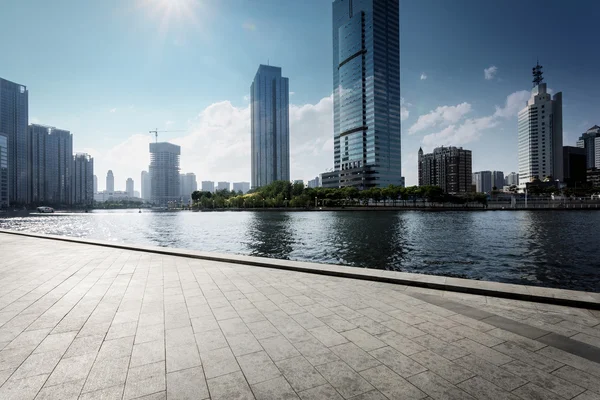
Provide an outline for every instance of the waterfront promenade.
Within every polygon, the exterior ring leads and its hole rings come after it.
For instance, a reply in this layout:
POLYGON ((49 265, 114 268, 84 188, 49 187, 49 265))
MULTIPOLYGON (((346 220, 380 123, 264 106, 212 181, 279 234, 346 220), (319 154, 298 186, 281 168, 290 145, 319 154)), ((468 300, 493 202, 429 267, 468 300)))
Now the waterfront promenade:
POLYGON ((129 249, 0 233, 0 399, 344 399, 600 399, 600 294, 585 293, 431 277, 372 270, 270 260, 249 265, 249 257, 230 256, 231 263, 190 257, 183 250, 161 255, 160 248, 129 249), (511 297, 537 297, 543 303, 456 292, 455 290, 511 297), (411 285, 411 280, 419 286, 429 283, 452 290, 436 290, 411 285), (581 305, 575 308, 551 304, 554 300, 581 305))

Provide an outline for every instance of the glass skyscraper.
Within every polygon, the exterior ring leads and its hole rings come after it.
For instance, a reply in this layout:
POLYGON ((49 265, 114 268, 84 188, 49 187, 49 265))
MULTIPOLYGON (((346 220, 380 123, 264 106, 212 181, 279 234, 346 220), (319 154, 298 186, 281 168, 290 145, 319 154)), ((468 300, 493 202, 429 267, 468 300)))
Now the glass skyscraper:
POLYGON ((267 185, 278 180, 290 181, 289 132, 289 83, 288 78, 282 76, 281 68, 272 66, 260 65, 251 87, 251 187, 255 188, 267 185))
POLYGON ((151 202, 155 204, 165 206, 172 202, 179 202, 180 198, 180 146, 165 142, 150 143, 150 162, 149 171, 151 183, 150 185, 151 191, 151 202))
POLYGON ((390 184, 403 185, 401 170, 401 148, 399 30, 399 0, 334 0, 333 5, 333 84, 334 106, 334 168, 339 172, 340 186, 354 186, 360 188, 385 187, 390 184))
POLYGON ((8 158, 8 140, 7 136, 0 134, 0 208, 5 208, 9 206, 9 181, 8 158))
POLYGON ((8 145, 9 197, 11 202, 25 204, 30 203, 30 197, 28 180, 29 170, 29 146, 28 123, 28 92, 25 86, 0 78, 0 134, 7 136, 8 145))

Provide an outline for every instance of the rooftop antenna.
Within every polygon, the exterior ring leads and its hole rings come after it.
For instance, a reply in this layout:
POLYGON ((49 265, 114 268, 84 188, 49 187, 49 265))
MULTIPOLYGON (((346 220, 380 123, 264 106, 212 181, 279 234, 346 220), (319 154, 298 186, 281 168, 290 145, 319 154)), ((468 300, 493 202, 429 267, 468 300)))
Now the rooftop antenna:
POLYGON ((532 68, 532 73, 534 78, 532 82, 534 87, 542 83, 543 81, 543 74, 542 70, 543 66, 539 65, 539 59, 538 59, 535 67, 532 68))

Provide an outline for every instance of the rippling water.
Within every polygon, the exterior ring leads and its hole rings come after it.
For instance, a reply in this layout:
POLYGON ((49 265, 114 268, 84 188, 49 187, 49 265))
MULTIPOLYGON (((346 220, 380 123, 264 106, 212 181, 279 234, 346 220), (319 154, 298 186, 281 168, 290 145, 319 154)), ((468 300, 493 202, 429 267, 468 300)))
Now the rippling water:
POLYGON ((0 219, 0 228, 115 241, 124 243, 153 245, 326 263, 463 277, 505 282, 594 291, 600 292, 600 213, 585 211, 554 212, 550 211, 438 212, 401 211, 355 212, 183 212, 141 213, 130 211, 107 211, 79 214, 0 219))

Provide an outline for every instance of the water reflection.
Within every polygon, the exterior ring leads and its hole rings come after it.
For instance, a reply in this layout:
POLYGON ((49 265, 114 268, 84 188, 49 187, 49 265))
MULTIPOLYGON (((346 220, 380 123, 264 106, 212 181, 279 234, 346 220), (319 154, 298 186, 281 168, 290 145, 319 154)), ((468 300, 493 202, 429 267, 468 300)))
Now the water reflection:
POLYGON ((254 212, 248 222, 246 232, 248 240, 245 243, 249 250, 249 255, 286 259, 290 259, 290 254, 292 253, 294 240, 291 226, 292 218, 289 213, 258 212, 254 212))

